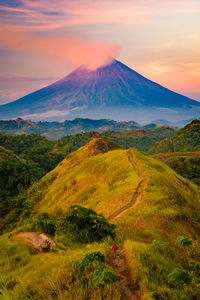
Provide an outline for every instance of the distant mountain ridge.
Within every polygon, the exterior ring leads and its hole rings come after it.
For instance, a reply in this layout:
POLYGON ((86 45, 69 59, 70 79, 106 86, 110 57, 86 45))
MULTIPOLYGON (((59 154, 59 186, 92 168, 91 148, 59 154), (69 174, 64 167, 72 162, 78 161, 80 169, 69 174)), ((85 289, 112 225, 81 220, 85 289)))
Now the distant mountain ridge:
POLYGON ((199 116, 200 110, 200 103, 189 98, 173 92, 152 81, 149 80, 128 67, 117 60, 113 60, 109 65, 93 70, 89 70, 82 66, 77 69, 62 79, 46 87, 25 96, 13 102, 0 106, 0 119, 17 118, 15 117, 29 118, 33 120, 61 120, 77 118, 92 118, 94 119, 107 118, 118 120, 129 120, 133 119, 140 122, 148 122, 154 119, 162 118, 171 121, 176 120, 193 118, 199 116))
POLYGON ((130 130, 137 129, 146 129, 155 128, 156 124, 141 125, 136 122, 132 121, 127 122, 123 121, 124 122, 118 122, 113 120, 103 119, 98 120, 77 118, 73 120, 67 120, 63 122, 34 122, 30 120, 23 120, 22 118, 18 118, 15 120, 11 120, 7 121, 1 120, 0 123, 0 132, 14 135, 21 134, 31 134, 33 133, 40 134, 50 139, 57 139, 65 135, 79 133, 83 131, 97 131, 102 132, 106 130, 120 131, 125 130, 132 129, 130 130))

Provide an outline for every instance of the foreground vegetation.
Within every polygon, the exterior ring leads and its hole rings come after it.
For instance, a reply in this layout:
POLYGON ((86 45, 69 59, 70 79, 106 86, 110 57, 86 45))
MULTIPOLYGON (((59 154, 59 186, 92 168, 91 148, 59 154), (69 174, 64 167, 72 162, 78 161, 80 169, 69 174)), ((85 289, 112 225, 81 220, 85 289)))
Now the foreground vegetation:
POLYGON ((123 150, 115 144, 101 139, 93 139, 90 143, 69 155, 52 171, 28 189, 28 191, 9 212, 0 237, 0 247, 1 299, 114 299, 119 300, 123 294, 123 285, 117 271, 120 265, 124 264, 124 268, 129 276, 138 299, 189 299, 196 300, 200 298, 199 286, 200 280, 200 244, 199 240, 200 226, 200 191, 198 186, 183 178, 165 164, 135 149, 123 150), (33 231, 50 235, 58 247, 53 252, 45 254, 39 254, 22 242, 15 240, 15 235, 20 231, 29 233, 33 231), (132 205, 112 219, 114 213, 131 202, 133 195, 137 190, 142 179, 141 199, 136 206, 132 205), (112 249, 113 239, 117 243, 119 256, 113 262, 112 255, 112 249))

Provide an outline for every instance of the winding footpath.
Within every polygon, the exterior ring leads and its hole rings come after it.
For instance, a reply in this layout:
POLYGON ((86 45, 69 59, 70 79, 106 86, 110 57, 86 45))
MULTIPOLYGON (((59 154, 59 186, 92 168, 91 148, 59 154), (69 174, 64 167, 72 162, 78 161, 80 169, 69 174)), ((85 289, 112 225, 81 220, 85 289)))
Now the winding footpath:
POLYGON ((121 291, 121 299, 124 300, 139 300, 141 299, 139 293, 139 287, 138 283, 133 280, 131 275, 128 269, 128 265, 126 261, 126 257, 124 253, 120 253, 115 259, 111 253, 107 258, 108 262, 107 260, 108 265, 110 265, 114 272, 118 275, 121 291))
MULTIPOLYGON (((139 291, 139 284, 133 280, 132 276, 131 276, 127 262, 125 250, 124 248, 124 252, 119 254, 115 259, 112 254, 108 255, 108 262, 107 262, 117 274, 119 278, 121 290, 121 295, 123 300, 137 300, 141 299, 139 291)), ((128 158, 133 167, 134 167, 140 178, 141 179, 132 197, 130 202, 113 213, 109 218, 109 220, 114 219, 116 219, 123 215, 125 212, 139 204, 142 198, 142 193, 145 181, 132 157, 130 150, 126 153, 128 154, 128 158)))
POLYGON ((111 220, 111 219, 115 219, 119 217, 125 213, 126 211, 135 206, 138 205, 142 198, 142 192, 144 183, 144 179, 140 172, 139 171, 137 166, 133 160, 132 156, 131 155, 130 151, 128 151, 128 158, 130 162, 135 169, 138 174, 138 175, 140 178, 141 179, 137 187, 135 192, 132 197, 130 202, 116 211, 111 215, 110 215, 108 219, 111 220))

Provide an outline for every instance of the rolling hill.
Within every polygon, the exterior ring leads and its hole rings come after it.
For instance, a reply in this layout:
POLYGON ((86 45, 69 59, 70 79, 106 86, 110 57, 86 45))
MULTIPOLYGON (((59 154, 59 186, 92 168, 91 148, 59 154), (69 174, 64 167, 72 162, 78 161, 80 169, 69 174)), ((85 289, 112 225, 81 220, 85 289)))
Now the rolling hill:
POLYGON ((3 284, 1 290, 2 295, 9 295, 16 298, 22 297, 36 299, 102 299, 150 299, 199 299, 199 256, 200 246, 198 238, 200 231, 200 191, 198 187, 182 177, 163 163, 135 149, 122 150, 116 143, 99 138, 93 140, 63 160, 58 166, 30 188, 24 200, 25 206, 19 222, 14 226, 12 231, 0 236, 0 268, 3 284), (116 225, 116 236, 115 240, 118 246, 118 257, 114 260, 111 248, 113 241, 108 238, 98 243, 84 243, 74 237, 72 231, 69 235, 65 228, 66 220, 71 205, 79 205, 103 214, 110 222, 116 225), (35 225, 54 224, 55 233, 53 238, 58 247, 57 251, 46 254, 32 254, 25 245, 14 239, 15 235, 20 231, 32 231, 35 225), (98 255, 98 260, 87 268, 88 258, 97 255, 98 250, 106 256, 106 269, 102 269, 101 265, 102 257, 98 255), (96 282, 101 282, 100 287, 96 282), (117 281, 113 271, 117 276, 117 281))
POLYGON ((95 70, 90 70, 83 66, 80 67, 62 79, 46 87, 25 96, 13 102, 0 106, 0 119, 4 120, 17 117, 28 118, 34 120, 58 120, 78 118, 109 118, 117 120, 133 120, 140 121, 144 123, 160 118, 171 121, 185 118, 198 117, 200 110, 200 103, 196 101, 171 91, 154 82, 147 79, 117 60, 113 60, 110 64, 99 68, 95 70))
POLYGON ((173 136, 169 138, 163 139, 163 140, 156 143, 149 149, 149 153, 152 154, 162 153, 169 152, 190 151, 196 151, 200 149, 200 121, 198 120, 193 120, 192 122, 181 129, 173 136))
POLYGON ((101 134, 102 136, 103 137, 114 141, 125 148, 126 149, 133 147, 139 150, 144 151, 148 151, 151 146, 156 142, 164 139, 171 136, 175 133, 175 132, 174 128, 162 126, 164 127, 160 127, 148 129, 143 129, 129 130, 117 132, 118 131, 106 131, 101 134))

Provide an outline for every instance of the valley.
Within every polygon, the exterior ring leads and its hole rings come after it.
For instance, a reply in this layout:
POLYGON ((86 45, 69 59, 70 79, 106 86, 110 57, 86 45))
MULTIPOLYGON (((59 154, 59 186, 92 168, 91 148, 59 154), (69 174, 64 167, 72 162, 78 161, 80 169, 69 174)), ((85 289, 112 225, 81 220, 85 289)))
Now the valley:
MULTIPOLYGON (((198 238, 199 233, 200 197, 199 187, 181 176, 159 160, 167 161, 164 156, 170 158, 170 153, 151 156, 134 148, 124 149, 116 143, 100 137, 91 139, 89 143, 70 153, 51 171, 16 198, 14 206, 10 208, 1 221, 0 251, 1 295, 10 299, 65 299, 96 299, 146 299, 166 299, 186 297, 190 299, 198 299, 199 295, 198 280, 198 270, 200 245, 198 238), (51 252, 36 253, 24 244, 19 244, 17 239, 11 238, 24 232, 43 233, 50 237, 56 243, 56 249, 51 252), (92 238, 89 222, 82 233, 81 225, 93 218, 105 227, 101 234, 109 234, 103 238, 95 235, 102 232, 99 228, 92 238), (82 221, 76 225, 67 225, 72 216, 73 208, 78 214, 75 220, 80 217, 82 221), (113 258, 111 249, 113 240, 118 244, 117 259, 113 258), (77 269, 82 259, 84 267, 77 269), (82 285, 84 277, 87 283, 82 285), (36 276, 32 277, 33 269, 36 276), (106 218, 102 220, 101 213, 106 218), (86 257, 92 257, 88 262, 86 257)), ((172 152, 172 158, 177 154, 172 152)))

